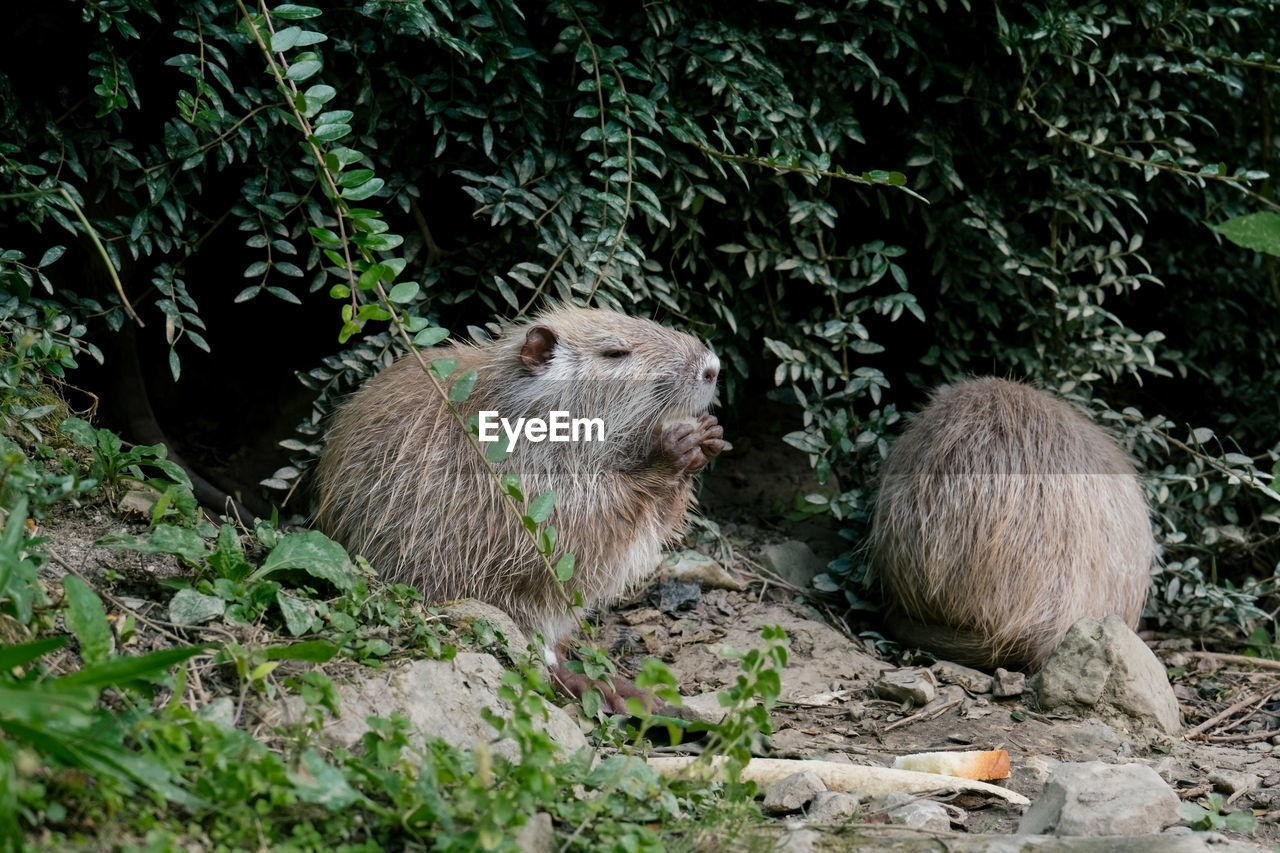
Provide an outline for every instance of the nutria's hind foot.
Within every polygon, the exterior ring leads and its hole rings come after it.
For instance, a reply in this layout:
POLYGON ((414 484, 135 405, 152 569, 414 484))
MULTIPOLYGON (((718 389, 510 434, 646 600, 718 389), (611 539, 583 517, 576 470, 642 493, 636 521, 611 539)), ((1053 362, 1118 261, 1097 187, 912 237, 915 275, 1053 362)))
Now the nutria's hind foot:
POLYGON ((563 661, 559 661, 551 667, 551 679, 560 692, 568 697, 580 700, 589 690, 596 689, 602 697, 602 707, 611 714, 633 715, 627 706, 629 698, 639 699, 645 713, 652 713, 659 705, 657 697, 652 693, 637 687, 633 681, 616 675, 607 680, 592 679, 583 674, 570 672, 563 661))

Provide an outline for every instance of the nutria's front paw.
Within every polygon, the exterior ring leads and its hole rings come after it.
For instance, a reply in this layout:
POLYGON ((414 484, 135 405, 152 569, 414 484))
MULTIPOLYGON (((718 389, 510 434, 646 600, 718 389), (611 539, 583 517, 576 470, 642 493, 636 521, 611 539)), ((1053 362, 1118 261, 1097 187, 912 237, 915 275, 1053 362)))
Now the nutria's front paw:
POLYGON ((681 421, 662 426, 657 451, 662 460, 673 467, 677 473, 693 474, 705 467, 708 461, 701 445, 703 437, 700 423, 681 421))
POLYGON ((723 429, 713 415, 703 414, 695 418, 668 423, 662 427, 658 447, 659 456, 674 467, 678 473, 692 475, 702 470, 710 460, 720 454, 727 447, 723 437, 723 429))
POLYGON ((702 436, 700 446, 704 455, 708 460, 717 456, 726 448, 727 444, 724 439, 724 432, 716 417, 708 413, 704 413, 699 417, 698 421, 702 436))

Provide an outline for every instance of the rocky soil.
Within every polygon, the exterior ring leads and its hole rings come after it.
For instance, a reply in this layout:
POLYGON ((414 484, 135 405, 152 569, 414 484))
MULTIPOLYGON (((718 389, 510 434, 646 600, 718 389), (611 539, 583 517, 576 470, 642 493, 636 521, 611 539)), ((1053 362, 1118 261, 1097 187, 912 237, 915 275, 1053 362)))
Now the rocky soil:
MULTIPOLYGON (((710 568, 710 581, 664 578, 601 617, 597 639, 626 670, 648 654, 667 662, 687 698, 712 693, 732 683, 738 669, 720 654, 724 646, 742 651, 760 645, 761 626, 781 625, 790 639, 790 661, 782 676, 782 700, 773 713, 774 733, 761 751, 775 757, 881 767, 912 753, 1003 749, 1009 754, 1010 774, 996 782, 1033 803, 1029 808, 998 796, 972 792, 851 799, 825 791, 823 781, 791 779, 801 792, 768 789, 778 802, 791 796, 790 821, 778 824, 789 849, 833 849, 795 821, 807 814, 860 822, 859 849, 916 849, 912 839, 945 838, 948 849, 1118 849, 1095 836, 1144 836, 1175 822, 1178 801, 1204 802, 1210 791, 1223 795, 1227 811, 1251 810, 1259 820, 1256 832, 1210 837, 1178 829, 1125 849, 1278 849, 1280 830, 1280 670, 1263 662, 1197 651, 1191 638, 1153 643, 1162 669, 1174 675, 1169 697, 1182 717, 1180 727, 1154 715, 1139 717, 1111 694, 1094 708, 1043 709, 1019 673, 998 678, 903 653, 877 635, 875 621, 849 623, 832 600, 819 597, 807 582, 842 545, 832 530, 817 525, 776 527, 742 512, 742 506, 773 507, 806 481, 804 470, 769 457, 745 466, 726 459, 703 496, 704 511, 714 519, 723 510, 717 551, 720 569, 710 568), (992 837, 1013 834, 1022 831, 1058 834, 1059 847, 1038 839, 1021 848, 992 837)), ((114 597, 109 607, 146 610, 157 578, 184 571, 169 559, 93 547, 93 540, 126 524, 101 509, 67 511, 42 527, 57 558, 48 568, 55 575, 69 567, 104 584, 114 597)), ((444 679, 419 672, 398 676, 394 667, 352 675, 343 700, 390 696, 389 682, 430 683, 438 696, 444 679), (360 685, 369 677, 378 680, 376 691, 360 685)), ((446 666, 463 674, 464 687, 496 679, 489 662, 462 655, 446 666)), ((571 746, 580 742, 570 715, 563 735, 571 746)), ((421 712, 422 725, 457 714, 421 712)), ((400 697, 401 707, 419 707, 427 699, 400 697)), ((473 708, 484 701, 469 697, 460 703, 473 708)), ((462 743, 482 729, 459 734, 462 743)))

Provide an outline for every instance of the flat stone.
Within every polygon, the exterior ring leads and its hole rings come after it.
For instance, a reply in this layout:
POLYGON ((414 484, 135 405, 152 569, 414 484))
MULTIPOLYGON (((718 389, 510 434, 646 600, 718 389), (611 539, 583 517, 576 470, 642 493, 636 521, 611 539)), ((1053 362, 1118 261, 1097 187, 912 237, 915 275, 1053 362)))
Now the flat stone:
POLYGON ((551 853, 559 849, 551 816, 548 812, 538 812, 518 830, 514 838, 515 844, 522 853, 551 853))
POLYGON ((1043 791, 1023 816, 1018 829, 1018 834, 1050 834, 1058 836, 1130 836, 1155 834, 1178 822, 1179 798, 1155 771, 1143 764, 1111 765, 1094 762, 1058 764, 1050 774, 1043 791))
POLYGON ((806 828, 794 828, 785 832, 778 837, 778 845, 772 849, 776 850, 780 853, 814 853, 828 849, 824 843, 825 837, 822 833, 806 828))
MULTIPOLYGON (((439 737, 457 748, 470 749, 487 742, 494 753, 517 762, 520 756, 518 745, 508 738, 494 743, 497 733, 480 714, 486 708, 501 716, 508 716, 511 708, 497 696, 505 670, 491 654, 459 651, 453 660, 416 660, 378 670, 362 668, 347 682, 335 682, 340 716, 326 720, 322 732, 329 742, 348 749, 356 747, 368 730, 367 717, 388 717, 394 712, 406 717, 415 731, 439 737)), ((540 724, 550 737, 567 754, 589 746, 576 721, 558 706, 545 703, 546 719, 540 724)), ((292 697, 264 709, 263 720, 272 726, 303 711, 300 698, 292 697)))
POLYGON ((704 589, 725 589, 739 591, 745 588, 743 582, 728 573, 719 562, 695 550, 687 549, 668 553, 659 565, 658 574, 665 579, 699 583, 704 589))
POLYGON ((995 672, 991 692, 995 698, 1010 698, 1019 696, 1025 692, 1027 683, 1026 675, 1018 670, 1012 672, 1002 668, 997 668, 995 672))
POLYGON ((875 696, 897 702, 909 702, 918 707, 923 707, 933 700, 937 692, 937 685, 933 675, 928 669, 918 668, 907 668, 883 672, 873 686, 875 696))
POLYGON ((950 815, 944 807, 930 800, 924 800, 914 795, 900 792, 892 792, 876 799, 870 806, 873 811, 884 813, 890 823, 929 832, 947 832, 951 825, 950 815))
POLYGON ((993 680, 992 675, 949 661, 939 660, 929 668, 938 682, 942 684, 954 684, 973 694, 987 694, 992 692, 993 680))
POLYGON ((663 705, 658 711, 659 715, 672 717, 690 722, 710 724, 718 724, 723 720, 727 712, 726 708, 719 703, 719 694, 715 692, 710 692, 681 698, 681 706, 663 705))
POLYGON ((761 550, 761 557, 763 564, 773 571, 780 579, 794 587, 804 590, 810 587, 814 578, 825 571, 826 566, 807 543, 795 540, 790 540, 764 546, 761 550))
POLYGON ((1209 774, 1208 779, 1216 791, 1235 797, 1248 792, 1256 788, 1261 780, 1257 775, 1244 772, 1216 771, 1209 774))
POLYGON ((811 802, 817 793, 828 789, 816 773, 809 771, 788 775, 766 788, 762 809, 766 814, 775 815, 791 814, 799 811, 811 802))
POLYGON ((846 792, 823 790, 815 794, 808 808, 807 815, 809 824, 834 825, 845 823, 855 819, 863 808, 861 798, 855 794, 846 792))
POLYGON ((545 656, 541 649, 532 644, 531 640, 507 613, 501 609, 476 599, 460 599, 434 607, 450 626, 463 626, 474 630, 478 621, 482 620, 492 628, 502 641, 504 652, 510 660, 522 660, 528 653, 538 665, 545 665, 545 656))

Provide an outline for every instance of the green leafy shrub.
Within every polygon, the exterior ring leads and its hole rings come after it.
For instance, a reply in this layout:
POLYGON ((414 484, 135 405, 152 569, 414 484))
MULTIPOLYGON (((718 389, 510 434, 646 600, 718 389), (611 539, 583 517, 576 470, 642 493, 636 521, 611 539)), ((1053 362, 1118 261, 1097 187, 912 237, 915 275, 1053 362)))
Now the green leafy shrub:
POLYGON ((856 530, 865 522, 878 457, 926 387, 970 372, 1022 375, 1079 400, 1118 431, 1147 471, 1169 566, 1158 580, 1157 617, 1187 627, 1199 622, 1169 590, 1231 579, 1240 605, 1225 622, 1249 627, 1248 597, 1267 594, 1277 560, 1275 494, 1261 487, 1275 474, 1277 379, 1274 303, 1280 288, 1272 256, 1223 242, 1207 225, 1265 251, 1273 200, 1266 118, 1275 112, 1274 2, 1141 4, 1113 7, 1051 1, 990 9, 947 3, 838 7, 788 0, 739 7, 554 3, 369 2, 342 10, 294 5, 256 8, 215 0, 171 7, 127 1, 56 8, 24 19, 19 37, 88 56, 88 79, 69 67, 33 81, 0 64, 11 97, 0 155, 0 204, 10 216, 0 235, 24 328, 37 332, 39 359, 64 365, 89 314, 117 329, 136 316, 160 320, 174 378, 189 348, 208 349, 200 305, 214 299, 297 301, 312 291, 338 300, 346 349, 308 372, 319 399, 270 485, 292 489, 317 448, 323 415, 334 399, 405 346, 383 324, 395 314, 421 346, 441 339, 436 319, 475 322, 526 310, 549 298, 585 300, 668 317, 711 339, 724 358, 727 399, 768 386, 796 408, 795 444, 836 487, 801 509, 826 509, 856 530), (239 229, 245 282, 227 292, 196 285, 192 273, 227 229, 239 229), (39 289, 60 321, 31 313, 39 289), (92 273, 78 287, 72 260, 92 273))

